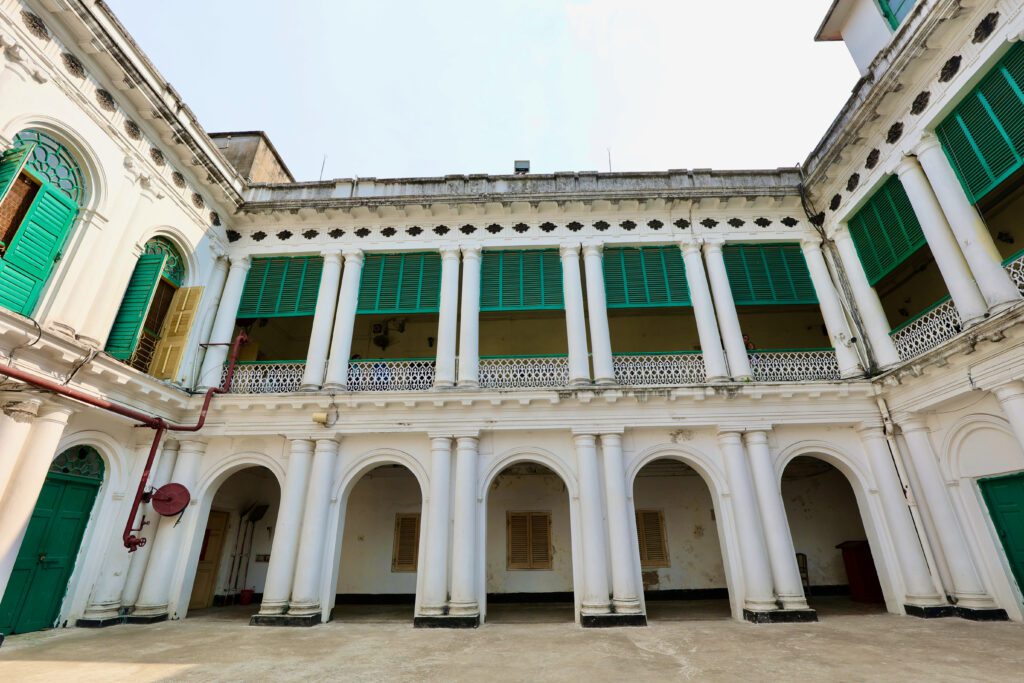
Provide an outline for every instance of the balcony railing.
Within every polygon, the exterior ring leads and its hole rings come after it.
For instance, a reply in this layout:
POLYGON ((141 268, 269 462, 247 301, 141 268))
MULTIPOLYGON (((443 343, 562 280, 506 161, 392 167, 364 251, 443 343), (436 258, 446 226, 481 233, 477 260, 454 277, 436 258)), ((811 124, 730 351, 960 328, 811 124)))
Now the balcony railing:
POLYGON ((568 356, 564 355, 541 355, 539 356, 501 356, 481 357, 479 367, 479 383, 482 388, 528 388, 567 387, 569 380, 568 356))
POLYGON ((901 360, 909 360, 937 347, 953 338, 962 331, 962 324, 957 310, 952 300, 946 297, 916 316, 894 329, 890 334, 901 360))
POLYGON ((242 361, 236 365, 230 389, 231 393, 251 394, 268 393, 284 393, 297 391, 300 386, 305 366, 305 361, 242 361))
POLYGON ((360 359, 350 360, 347 385, 349 391, 419 391, 428 390, 433 387, 435 372, 435 361, 432 357, 418 359, 360 359))
POLYGON ((613 360, 616 383, 627 386, 660 386, 704 383, 706 376, 703 355, 699 352, 662 352, 657 353, 627 354, 614 354, 613 360))
POLYGON ((840 373, 834 349, 821 349, 761 350, 747 352, 755 381, 768 382, 840 380, 840 373))
POLYGON ((1011 256, 1003 262, 1004 267, 1008 272, 1022 294, 1024 296, 1024 249, 1011 256))

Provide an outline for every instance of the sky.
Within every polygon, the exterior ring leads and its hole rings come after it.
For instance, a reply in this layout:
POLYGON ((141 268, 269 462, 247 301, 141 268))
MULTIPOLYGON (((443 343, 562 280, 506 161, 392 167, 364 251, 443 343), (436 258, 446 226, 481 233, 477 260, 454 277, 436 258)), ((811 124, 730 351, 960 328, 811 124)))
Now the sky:
POLYGON ((388 0, 107 0, 110 6, 208 131, 265 130, 297 179, 353 177, 405 177, 471 173, 510 174, 515 159, 529 159, 532 172, 584 171, 653 171, 684 168, 772 168, 800 163, 826 131, 856 83, 858 73, 842 42, 814 43, 813 38, 831 0, 388 0))

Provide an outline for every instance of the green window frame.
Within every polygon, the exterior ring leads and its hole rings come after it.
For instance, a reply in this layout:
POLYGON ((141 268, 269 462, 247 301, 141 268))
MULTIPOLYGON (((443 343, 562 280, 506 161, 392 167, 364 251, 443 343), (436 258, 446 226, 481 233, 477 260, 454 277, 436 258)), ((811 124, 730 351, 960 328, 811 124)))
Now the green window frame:
POLYGON ((296 256, 292 257, 261 257, 253 258, 246 280, 237 314, 237 318, 262 318, 312 316, 315 311, 324 259, 319 256, 296 256))
POLYGON ((868 201, 848 222, 850 233, 870 284, 874 285, 925 245, 926 241, 919 221, 901 182, 897 176, 891 176, 871 197, 868 201))
POLYGON ((603 274, 608 308, 630 308, 692 306, 681 249, 675 245, 605 248, 603 256, 603 274))
POLYGON ((723 256, 734 300, 737 305, 793 305, 818 303, 813 284, 800 245, 787 243, 783 244, 726 244, 723 248, 723 256))
POLYGON ((1013 46, 936 128, 936 133, 946 154, 971 202, 976 203, 1024 165, 1024 45, 1019 43, 1013 46))
POLYGON ((537 249, 533 250, 489 250, 482 253, 480 311, 487 311, 560 310, 564 308, 561 262, 558 249, 537 249))
POLYGON ((879 5, 883 15, 893 30, 897 29, 914 5, 917 0, 879 0, 879 5))
POLYGON ((438 252, 408 252, 404 253, 374 253, 366 255, 361 274, 357 314, 385 314, 396 313, 409 314, 438 312, 440 303, 441 260, 438 252))

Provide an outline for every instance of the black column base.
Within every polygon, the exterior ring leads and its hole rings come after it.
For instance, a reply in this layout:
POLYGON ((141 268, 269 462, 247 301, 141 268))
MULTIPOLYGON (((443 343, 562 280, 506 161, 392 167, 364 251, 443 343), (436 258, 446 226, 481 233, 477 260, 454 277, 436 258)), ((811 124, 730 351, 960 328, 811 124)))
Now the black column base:
POLYGON ((582 627, 589 628, 628 627, 643 626, 647 626, 647 619, 645 614, 626 614, 610 613, 608 614, 582 614, 580 622, 582 627))
POLYGON ((150 624, 162 622, 168 620, 168 614, 166 613, 156 615, 145 615, 143 616, 129 615, 123 618, 125 624, 150 624))
POLYGON ((415 616, 413 622, 414 628, 449 628, 453 629, 478 628, 480 624, 480 619, 479 615, 464 616, 453 616, 440 615, 436 616, 415 616))
POLYGON ((982 609, 960 607, 956 607, 956 615, 962 618, 973 621, 1008 621, 1009 619, 1006 611, 998 608, 982 609))
POLYGON ((75 622, 75 626, 81 628, 102 628, 114 625, 119 625, 125 623, 125 617, 121 616, 115 616, 102 619, 79 619, 75 622))
POLYGON ((778 623, 809 623, 818 621, 816 610, 808 608, 809 609, 761 611, 743 610, 743 616, 745 620, 755 624, 778 623))
POLYGON ((925 619, 953 617, 957 615, 955 606, 949 605, 924 606, 905 604, 904 608, 907 615, 925 619))
POLYGON ((271 615, 263 615, 257 614, 252 616, 249 623, 250 626, 304 627, 311 627, 321 623, 321 616, 319 612, 315 614, 301 616, 285 614, 271 615))
POLYGON ((3 634, 0 634, 0 647, 3 644, 5 637, 3 634))

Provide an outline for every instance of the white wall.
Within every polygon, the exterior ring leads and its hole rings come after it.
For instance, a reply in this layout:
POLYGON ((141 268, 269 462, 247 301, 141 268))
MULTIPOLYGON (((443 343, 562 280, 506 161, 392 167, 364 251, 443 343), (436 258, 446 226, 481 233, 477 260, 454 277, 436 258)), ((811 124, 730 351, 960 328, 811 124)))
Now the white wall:
POLYGON ((865 74, 874 58, 888 43, 893 33, 876 0, 855 0, 840 30, 844 41, 861 73, 865 74))
POLYGON ((271 547, 280 498, 279 487, 273 474, 264 468, 252 467, 238 472, 227 479, 215 494, 211 509, 229 512, 229 520, 219 566, 215 595, 233 594, 244 588, 250 588, 259 594, 263 591, 268 562, 256 562, 256 555, 270 555, 271 547), (237 582, 231 577, 232 567, 237 565, 236 542, 240 543, 238 535, 241 521, 240 516, 253 504, 268 504, 269 508, 263 518, 256 523, 251 535, 252 543, 246 542, 245 559, 237 582))

